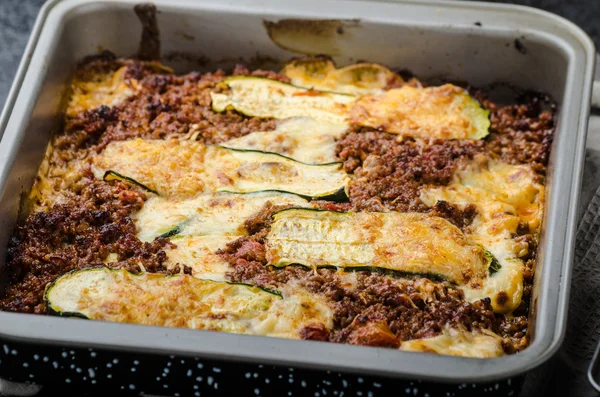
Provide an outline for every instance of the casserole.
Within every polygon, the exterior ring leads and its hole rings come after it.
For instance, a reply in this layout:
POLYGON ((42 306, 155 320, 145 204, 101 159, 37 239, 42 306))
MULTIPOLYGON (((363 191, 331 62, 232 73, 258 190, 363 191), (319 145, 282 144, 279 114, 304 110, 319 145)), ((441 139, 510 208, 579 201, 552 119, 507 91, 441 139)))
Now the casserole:
MULTIPOLYGON (((388 64, 397 64, 400 57, 404 66, 419 74, 433 76, 450 72, 477 85, 503 81, 550 93, 559 103, 561 110, 549 171, 548 195, 537 277, 533 290, 533 336, 531 346, 519 355, 486 361, 415 355, 355 347, 272 340, 267 341, 243 336, 203 334, 203 350, 190 349, 184 341, 199 337, 184 330, 144 329, 146 337, 168 334, 172 336, 168 347, 153 338, 152 351, 158 353, 250 361, 392 376, 413 377, 442 381, 491 380, 520 373, 542 362, 551 355, 562 338, 569 273, 573 229, 593 63, 593 47, 587 38, 574 26, 541 12, 528 10, 512 14, 511 7, 446 3, 418 4, 382 4, 376 8, 360 2, 352 3, 342 12, 332 3, 322 3, 319 16, 310 11, 310 4, 288 6, 280 10, 276 4, 268 5, 258 14, 241 1, 235 8, 199 3, 193 7, 202 7, 205 19, 194 19, 196 29, 202 26, 204 49, 215 60, 210 67, 232 65, 223 48, 239 40, 215 42, 225 37, 226 26, 244 26, 236 31, 239 37, 257 37, 237 53, 249 59, 256 52, 280 60, 289 53, 272 44, 261 24, 261 19, 277 20, 285 17, 322 18, 324 14, 346 19, 364 15, 362 22, 350 21, 336 22, 335 31, 343 24, 341 38, 332 39, 328 49, 342 65, 356 59, 367 59, 388 64), (401 33, 411 42, 407 46, 390 44, 397 51, 385 51, 368 43, 378 37, 396 37, 401 33), (498 60, 482 74, 482 62, 490 59, 498 60), (564 195, 556 195, 557 189, 570 192, 567 207, 564 195), (556 24, 563 27, 563 36, 556 36, 556 24), (236 349, 229 349, 231 337, 236 337, 236 349), (521 29, 516 37, 514 27, 527 25, 528 29, 521 29), (487 8, 495 10, 494 19, 487 14, 487 8), (411 14, 410 21, 395 15, 411 14), (242 340, 253 341, 251 350, 242 340), (304 355, 292 354, 302 348, 304 355), (493 22, 502 19, 504 26, 493 22), (357 28, 362 34, 352 34, 357 28), (462 55, 453 58, 450 53, 462 55)), ((42 62, 41 53, 57 51, 58 36, 43 35, 20 91, 22 95, 11 105, 13 94, 8 102, 11 114, 0 149, 6 160, 0 174, 6 183, 2 200, 6 226, 5 242, 16 218, 18 198, 7 193, 16 189, 29 190, 36 166, 31 159, 41 160, 48 135, 47 123, 56 113, 60 89, 70 74, 67 67, 97 46, 82 33, 100 26, 101 16, 119 22, 120 31, 112 31, 115 46, 105 44, 120 55, 135 52, 135 43, 114 40, 118 37, 137 37, 130 3, 107 2, 102 9, 97 4, 65 2, 47 4, 49 26, 57 27, 59 21, 69 21, 59 33, 66 34, 72 29, 81 29, 77 35, 70 35, 75 50, 61 53, 62 58, 49 65, 42 62), (35 104, 24 99, 24 93, 42 93, 30 123, 26 123, 35 104), (53 90, 42 86, 42 75, 47 76, 53 90), (28 148, 27 156, 17 156, 17 148, 28 148)), ((68 332, 63 332, 62 319, 25 317, 17 314, 0 313, 3 324, 11 324, 10 330, 2 330, 3 340, 21 339, 99 347, 116 346, 131 350, 147 348, 149 339, 136 338, 138 327, 119 324, 85 324, 69 321, 68 332), (105 331, 118 326, 119 332, 108 339, 105 331), (48 325, 42 332, 41 324, 48 325)), ((162 30, 163 45, 186 52, 198 45, 184 37, 172 21, 180 17, 185 2, 158 3, 160 26, 171 26, 162 30)), ((173 65, 182 69, 181 57, 173 65)))
POLYGON ((544 199, 543 180, 554 127, 553 110, 542 110, 543 94, 520 95, 519 103, 500 107, 479 93, 481 104, 463 88, 450 84, 426 87, 414 78, 407 81, 380 64, 358 63, 337 69, 329 58, 305 58, 289 61, 279 73, 236 66, 231 77, 218 73, 175 75, 159 63, 120 59, 105 53, 88 58, 76 68, 63 131, 53 136, 29 196, 30 213, 11 240, 8 250, 9 288, 0 303, 1 310, 209 330, 436 352, 469 357, 493 357, 522 350, 527 345, 526 322, 544 199))

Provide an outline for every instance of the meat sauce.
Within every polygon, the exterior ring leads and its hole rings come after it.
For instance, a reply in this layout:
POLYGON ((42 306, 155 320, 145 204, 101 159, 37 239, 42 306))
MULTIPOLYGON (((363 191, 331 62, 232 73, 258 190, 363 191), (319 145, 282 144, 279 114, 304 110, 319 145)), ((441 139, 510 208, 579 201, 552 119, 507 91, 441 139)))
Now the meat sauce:
MULTIPOLYGON (((535 265, 536 242, 525 227, 520 229, 518 238, 527 241, 530 247, 524 272, 524 292, 521 306, 510 316, 494 314, 488 298, 473 303, 465 301, 462 291, 445 282, 427 281, 427 298, 423 297, 424 279, 399 279, 375 272, 356 271, 354 288, 349 288, 340 273, 330 269, 312 270, 296 266, 278 269, 266 265, 264 238, 270 226, 271 215, 283 207, 267 203, 263 210, 249 218, 244 225, 249 234, 231 243, 219 254, 232 265, 228 280, 273 288, 292 281, 313 292, 323 294, 334 307, 334 327, 329 331, 320 324, 312 324, 303 329, 300 336, 307 339, 396 348, 405 340, 435 336, 447 325, 459 325, 468 329, 490 329, 504 338, 504 351, 512 353, 527 347, 527 316, 535 265)), ((345 171, 353 175, 347 203, 316 201, 318 207, 331 210, 406 211, 428 212, 445 218, 460 228, 467 228, 478 213, 472 204, 462 209, 441 200, 431 209, 418 199, 422 187, 448 185, 457 166, 481 153, 492 155, 512 164, 528 164, 544 179, 555 124, 554 109, 543 109, 550 99, 530 93, 521 94, 512 105, 501 106, 487 99, 483 91, 471 91, 490 112, 491 134, 481 141, 434 140, 424 143, 369 129, 353 128, 338 141, 336 151, 345 171)), ((16 229, 9 243, 7 259, 10 284, 0 302, 1 310, 41 314, 47 313, 42 297, 45 287, 58 276, 74 269, 102 266, 127 269, 131 271, 165 272, 166 250, 172 243, 161 237, 148 244, 138 240, 131 216, 143 206, 146 196, 140 189, 117 181, 107 182, 95 179, 87 168, 59 203, 44 211, 34 212, 16 229)), ((118 59, 106 53, 85 60, 75 73, 82 80, 126 66, 126 77, 138 80, 141 88, 135 95, 113 107, 101 106, 66 119, 63 131, 52 138, 53 150, 51 161, 58 165, 99 153, 111 142, 136 138, 153 139, 181 138, 194 132, 194 139, 213 145, 256 131, 271 131, 276 125, 273 120, 246 117, 232 111, 217 113, 211 110, 210 92, 219 90, 218 83, 227 75, 222 71, 202 74, 194 72, 179 76, 167 73, 149 63, 118 59)), ((287 82, 289 78, 276 72, 261 70, 251 71, 239 64, 231 74, 265 77, 287 82)), ((184 266, 169 271, 190 273, 191 269, 184 266)))

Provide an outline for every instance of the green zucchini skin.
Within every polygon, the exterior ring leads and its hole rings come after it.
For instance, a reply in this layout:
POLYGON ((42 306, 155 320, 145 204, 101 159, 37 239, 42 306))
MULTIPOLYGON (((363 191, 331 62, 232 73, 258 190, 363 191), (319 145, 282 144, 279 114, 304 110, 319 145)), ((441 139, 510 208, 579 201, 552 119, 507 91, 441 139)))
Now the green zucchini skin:
POLYGON ((48 298, 49 293, 63 277, 67 277, 77 272, 81 272, 92 271, 99 269, 103 269, 103 267, 88 267, 90 268, 79 269, 75 269, 68 272, 58 277, 46 286, 44 293, 44 300, 46 303, 46 307, 49 314, 63 317, 78 318, 87 320, 91 320, 89 318, 81 313, 77 312, 63 312, 55 310, 48 298))
POLYGON ((488 270, 490 275, 491 275, 499 271, 502 267, 502 266, 497 259, 491 252, 486 249, 485 252, 486 257, 489 259, 489 265, 488 270))
POLYGON ((122 175, 119 173, 111 170, 107 170, 103 176, 103 180, 108 182, 115 180, 131 183, 141 188, 146 191, 154 194, 159 195, 160 194, 156 191, 139 182, 132 178, 122 175))
POLYGON ((231 285, 237 285, 249 287, 253 288, 257 288, 261 290, 271 294, 280 297, 278 298, 283 298, 283 294, 280 291, 273 289, 257 286, 247 283, 223 281, 223 283, 225 283, 231 285))
MULTIPOLYGON (((414 273, 397 270, 389 269, 373 266, 363 266, 345 267, 339 268, 332 265, 318 265, 318 269, 325 269, 340 270, 347 273, 351 273, 365 271, 376 273, 400 279, 412 279, 427 278, 436 282, 448 282, 452 284, 457 284, 448 280, 441 275, 434 273, 414 273)), ((289 263, 291 264, 279 265, 273 265, 278 268, 283 268, 291 266, 299 266, 305 268, 312 268, 310 265, 302 263, 289 263)))
POLYGON ((458 285, 476 285, 486 278, 493 259, 482 246, 470 241, 460 229, 443 218, 418 213, 332 211, 317 209, 289 208, 273 214, 273 223, 265 238, 266 256, 269 264, 279 268, 294 264, 300 264, 310 268, 333 266, 343 270, 364 270, 375 271, 404 278, 408 275, 446 281, 458 285), (442 244, 437 239, 445 239, 442 244))
POLYGON ((343 272, 352 272, 367 271, 393 277, 393 278, 404 279, 413 279, 426 278, 431 280, 435 282, 448 282, 455 285, 457 284, 447 279, 443 276, 435 273, 413 273, 396 270, 377 267, 369 266, 365 266, 363 267, 353 267, 343 268, 343 272))
MULTIPOLYGON (((218 150, 217 157, 223 156, 229 168, 227 172, 231 173, 231 183, 220 186, 214 181, 216 177, 212 171, 206 176, 208 182, 215 184, 210 190, 202 191, 204 193, 217 192, 240 193, 246 193, 272 191, 293 194, 306 199, 318 199, 340 201, 345 201, 348 197, 345 191, 350 179, 347 174, 341 168, 341 162, 333 162, 322 164, 309 164, 275 153, 256 150, 244 150, 219 147, 212 147, 218 150), (254 172, 258 173, 258 179, 246 170, 242 177, 239 170, 245 168, 247 163, 253 166, 260 167, 267 166, 254 172), (260 174, 263 169, 268 172, 269 166, 283 167, 283 174, 260 174), (293 177, 287 174, 294 172, 293 177), (235 174, 237 168, 239 174, 235 174)), ((133 184, 148 192, 161 196, 169 196, 169 194, 152 189, 143 183, 138 181, 139 176, 135 175, 135 170, 128 173, 122 173, 114 171, 114 163, 109 170, 104 171, 103 180, 108 181, 117 180, 133 184)), ((199 181, 206 177, 198 176, 199 181)), ((209 169, 211 164, 204 165, 209 169)), ((151 145, 149 142, 143 145, 151 145)), ((150 183, 146 179, 144 183, 150 183)))
POLYGON ((279 153, 267 151, 252 149, 248 149, 232 148, 225 145, 215 145, 222 149, 234 152, 247 153, 255 153, 266 154, 275 156, 301 164, 305 165, 318 167, 319 166, 328 166, 340 164, 344 163, 340 161, 336 161, 324 163, 309 163, 297 160, 279 153))
MULTIPOLYGON (((79 312, 61 311, 54 308, 51 300, 49 297, 51 290, 63 280, 64 280, 75 274, 82 272, 108 271, 113 272, 118 272, 123 269, 114 269, 102 266, 92 267, 72 270, 58 277, 50 283, 47 286, 44 293, 44 300, 46 303, 46 307, 49 314, 64 317, 85 319, 89 320, 91 319, 79 312)), ((250 288, 256 288, 282 299, 283 297, 280 291, 261 287, 245 283, 239 283, 220 281, 204 280, 212 283, 234 285, 238 285, 250 288)), ((164 278, 178 277, 180 274, 174 274, 172 275, 164 275, 164 278)), ((126 271, 130 275, 140 277, 143 273, 138 274, 126 271)))
MULTIPOLYGON (((339 268, 331 265, 319 265, 318 268, 323 269, 330 269, 341 270, 348 273, 366 271, 380 274, 400 279, 413 279, 426 278, 436 282, 449 282, 450 284, 457 285, 456 283, 449 280, 440 274, 432 273, 413 273, 390 269, 372 266, 368 266, 339 268)), ((281 266, 275 266, 277 267, 300 266, 306 268, 311 268, 309 265, 300 263, 290 263, 292 264, 281 266)), ((494 274, 497 270, 492 271, 490 266, 490 274, 494 274)))
POLYGON ((238 194, 248 194, 264 192, 274 192, 279 193, 292 194, 305 199, 309 201, 320 200, 343 203, 348 202, 349 198, 345 187, 342 187, 335 192, 335 193, 323 196, 311 196, 283 190, 275 189, 264 190, 253 192, 238 192, 226 190, 220 190, 219 193, 238 194))
MULTIPOLYGON (((365 266, 363 267, 353 267, 343 268, 343 270, 348 272, 355 271, 361 271, 366 270, 385 274, 400 278, 415 277, 425 277, 439 281, 449 281, 441 275, 433 273, 410 273, 401 271, 370 266, 365 266)), ((488 270, 490 275, 494 274, 502 268, 502 266, 494 255, 482 246, 485 255, 489 262, 488 270)), ((289 211, 297 210, 319 212, 330 212, 347 213, 352 211, 343 211, 314 208, 291 207, 273 213, 272 216, 289 211)), ((325 265, 323 266, 319 266, 319 268, 337 268, 334 266, 325 265)), ((298 265, 307 267, 311 267, 302 263, 292 265, 298 265)), ((377 212, 381 214, 385 212, 377 212)))
POLYGON ((310 199, 315 200, 322 200, 341 203, 348 202, 349 200, 349 195, 346 188, 344 187, 333 193, 333 194, 321 197, 315 197, 310 199))
POLYGON ((234 76, 222 80, 221 87, 230 88, 232 96, 226 93, 211 93, 212 102, 211 107, 213 111, 217 113, 232 110, 247 117, 252 117, 266 119, 286 119, 291 117, 306 116, 319 120, 333 122, 339 124, 346 124, 347 114, 340 107, 348 108, 354 102, 357 97, 353 95, 319 90, 313 90, 266 78, 249 76, 234 76), (279 104, 270 111, 263 109, 259 106, 253 106, 266 98, 279 95, 289 103, 285 105, 279 104), (264 96, 264 98, 252 98, 247 95, 238 103, 235 97, 236 86, 241 86, 254 94, 264 96), (327 101, 331 106, 327 107, 323 106, 322 101, 327 101), (312 96, 320 96, 319 100, 315 103, 312 96), (300 99, 297 95, 305 97, 300 99))
POLYGON ((404 90, 408 86, 386 90, 381 95, 356 95, 306 88, 262 77, 235 76, 223 80, 222 85, 232 90, 231 95, 220 93, 212 93, 212 109, 216 112, 233 110, 248 117, 283 119, 298 116, 306 116, 342 124, 348 124, 368 127, 403 135, 410 135, 418 138, 467 139, 480 140, 490 133, 490 112, 465 89, 449 84, 443 86, 404 90), (295 95, 302 95, 311 91, 328 102, 326 106, 307 99, 298 99, 295 95), (413 109, 411 103, 427 101, 437 107, 432 111, 428 111, 426 104, 422 113, 413 109), (391 117, 397 110, 401 112, 416 113, 412 117, 419 121, 413 121, 407 116, 391 117), (460 115, 462 122, 453 122, 456 115, 460 115), (279 100, 271 100, 271 96, 281 96, 279 100), (242 93, 237 95, 236 89, 243 89, 242 93), (416 130, 411 125, 415 123, 419 125, 416 130), (465 122, 469 124, 468 131, 464 127, 465 122))
POLYGON ((158 236, 157 238, 169 238, 177 235, 182 232, 182 228, 179 226, 175 226, 174 228, 158 236))

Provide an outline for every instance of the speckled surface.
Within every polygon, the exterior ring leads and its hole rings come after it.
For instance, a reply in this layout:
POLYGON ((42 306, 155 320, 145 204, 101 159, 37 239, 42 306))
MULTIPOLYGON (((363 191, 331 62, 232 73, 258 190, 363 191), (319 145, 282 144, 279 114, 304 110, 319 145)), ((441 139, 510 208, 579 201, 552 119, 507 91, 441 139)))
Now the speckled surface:
POLYGON ((520 388, 521 379, 516 378, 487 384, 430 384, 419 381, 388 379, 327 371, 303 370, 298 368, 278 367, 267 365, 229 363, 216 360, 142 354, 135 354, 76 348, 57 348, 50 346, 31 347, 14 343, 2 343, 0 347, 0 373, 12 380, 27 383, 35 382, 43 385, 41 396, 72 395, 82 396, 82 391, 92 396, 106 396, 109 389, 111 395, 138 395, 141 391, 144 395, 185 396, 290 396, 339 397, 350 396, 365 397, 388 396, 404 396, 427 397, 442 396, 457 397, 474 395, 501 396, 514 396, 520 388))
MULTIPOLYGON (((19 355, 18 347, 3 345, 0 351, 0 356, 7 350, 0 365, 27 376, 36 368, 58 380, 59 386, 45 387, 40 394, 45 396, 64 395, 83 395, 79 387, 85 387, 86 393, 96 389, 98 383, 110 383, 114 371, 125 371, 138 381, 146 379, 148 383, 157 384, 154 393, 165 384, 171 384, 179 378, 191 378, 197 382, 197 389, 194 382, 186 382, 192 389, 164 390, 164 395, 215 395, 223 392, 219 388, 227 387, 231 390, 238 390, 238 384, 231 384, 231 379, 236 379, 230 373, 224 378, 220 367, 213 363, 207 364, 194 359, 182 360, 166 360, 160 363, 163 370, 158 373, 144 371, 147 362, 129 357, 108 357, 109 353, 79 350, 54 351, 55 357, 49 352, 28 352, 29 360, 25 362, 15 359, 12 363, 19 363, 20 368, 13 368, 10 358, 19 355), (69 361, 86 354, 86 367, 71 364, 69 361)), ((295 374, 287 368, 280 368, 257 366, 236 369, 240 379, 246 379, 246 386, 242 389, 250 395, 286 395, 288 390, 298 390, 291 395, 339 395, 386 395, 393 390, 395 395, 425 395, 421 384, 396 382, 385 384, 370 380, 368 385, 359 377, 348 379, 338 374, 329 374, 320 382, 306 382, 302 377, 311 373, 295 374), (348 385, 354 386, 348 391, 348 385), (381 390, 382 385, 387 391, 381 390)), ((0 107, 4 102, 34 21, 43 0, 0 0, 0 107)), ((560 14, 572 20, 584 28, 600 47, 600 0, 507 0, 502 2, 532 5, 560 14)), ((115 393, 128 392, 137 395, 141 387, 137 383, 113 385, 115 393)), ((469 395, 467 385, 456 385, 451 390, 459 395, 469 395)), ((499 385, 506 393, 512 388, 510 384, 503 383, 499 385)), ((493 384, 486 387, 492 391, 497 385, 493 384)), ((4 390, 0 386, 0 397, 4 390)), ((587 163, 586 173, 590 169, 587 163)), ((476 395, 482 395, 479 390, 476 395)))

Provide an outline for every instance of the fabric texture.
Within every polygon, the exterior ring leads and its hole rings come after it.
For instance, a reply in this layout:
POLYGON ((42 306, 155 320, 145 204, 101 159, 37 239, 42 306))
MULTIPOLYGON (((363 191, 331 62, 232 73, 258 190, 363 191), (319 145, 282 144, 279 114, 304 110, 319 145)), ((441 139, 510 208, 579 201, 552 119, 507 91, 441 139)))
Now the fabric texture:
POLYGON ((7 396, 24 397, 33 396, 37 395, 42 388, 42 386, 34 385, 30 385, 12 382, 0 379, 0 396, 7 396))
POLYGON ((528 374, 525 381, 522 396, 531 397, 543 395, 552 396, 597 396, 597 392, 590 385, 587 378, 587 370, 597 345, 600 341, 600 187, 592 197, 581 219, 576 236, 576 247, 569 305, 569 314, 566 337, 558 354, 548 363, 528 374))

